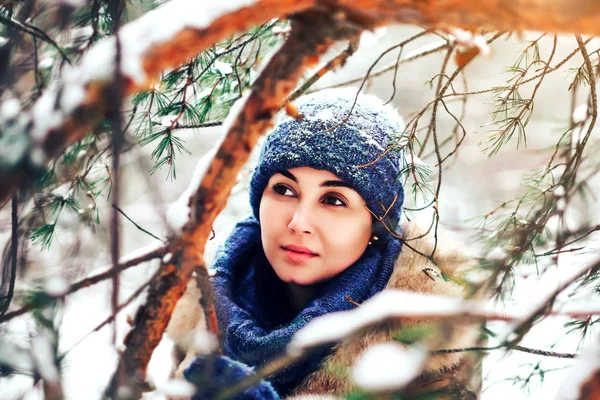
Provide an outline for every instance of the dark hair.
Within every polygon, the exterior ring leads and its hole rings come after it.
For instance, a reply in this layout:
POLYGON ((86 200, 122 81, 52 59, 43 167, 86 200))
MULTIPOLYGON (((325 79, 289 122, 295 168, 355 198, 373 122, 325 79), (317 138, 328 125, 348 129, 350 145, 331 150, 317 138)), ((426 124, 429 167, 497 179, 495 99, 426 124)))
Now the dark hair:
POLYGON ((289 295, 285 283, 281 281, 267 259, 262 246, 262 242, 259 239, 256 250, 254 253, 254 262, 255 268, 254 279, 256 298, 256 304, 258 308, 264 311, 264 320, 260 322, 265 329, 273 329, 280 325, 286 324, 292 321, 297 314, 290 300, 289 295))

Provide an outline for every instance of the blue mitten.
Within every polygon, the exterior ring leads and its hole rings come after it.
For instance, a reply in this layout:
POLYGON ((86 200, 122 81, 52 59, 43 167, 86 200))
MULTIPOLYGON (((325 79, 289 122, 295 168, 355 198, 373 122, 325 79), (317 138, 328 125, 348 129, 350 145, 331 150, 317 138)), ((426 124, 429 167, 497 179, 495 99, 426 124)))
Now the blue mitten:
MULTIPOLYGON (((231 386, 246 377, 254 374, 254 370, 250 367, 243 363, 236 361, 224 356, 217 356, 216 355, 197 357, 184 372, 184 377, 198 388, 197 392, 192 398, 192 400, 213 400, 219 392, 226 388, 231 386)), ((233 397, 232 400, 280 400, 279 396, 268 381, 261 380, 260 382, 233 397)))

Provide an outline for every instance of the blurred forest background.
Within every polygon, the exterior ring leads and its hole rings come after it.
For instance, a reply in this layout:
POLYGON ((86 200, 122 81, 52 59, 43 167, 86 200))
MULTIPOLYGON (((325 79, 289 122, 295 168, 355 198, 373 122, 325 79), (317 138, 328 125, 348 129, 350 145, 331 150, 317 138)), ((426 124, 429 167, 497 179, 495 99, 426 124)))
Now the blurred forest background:
MULTIPOLYGON (((145 90, 137 90, 130 97, 116 89, 114 103, 122 103, 122 112, 108 103, 99 123, 85 114, 80 122, 89 128, 80 138, 48 159, 36 153, 36 134, 23 116, 51 120, 55 115, 36 115, 35 107, 62 82, 72 82, 77 67, 94 69, 99 56, 83 61, 82 56, 119 30, 120 26, 143 16, 166 1, 0 1, 0 164, 3 179, 21 179, 19 167, 32 178, 5 200, 0 211, 0 242, 4 246, 0 292, 0 391, 2 399, 37 399, 54 392, 71 399, 99 398, 117 367, 122 342, 138 307, 146 301, 145 288, 156 275, 167 246, 177 233, 177 201, 191 183, 197 163, 228 133, 222 125, 232 105, 246 92, 291 31, 287 19, 274 19, 228 37, 177 67, 168 68, 145 90), (109 271, 117 256, 134 257, 155 252, 151 260, 121 273, 116 287, 113 273, 99 284, 71 286, 100 271, 109 271), (124 305, 113 323, 115 286, 124 305), (118 217, 118 250, 115 255, 115 221, 118 217), (121 153, 117 165, 111 154, 121 153), (46 387, 54 380, 59 389, 46 387)), ((455 232, 481 262, 473 278, 490 284, 496 313, 530 316, 524 320, 487 322, 490 337, 484 363, 484 399, 554 398, 570 371, 576 355, 597 338, 600 311, 598 190, 599 178, 596 81, 600 70, 600 41, 592 37, 534 32, 470 32, 455 28, 427 30, 416 25, 386 25, 334 44, 304 76, 302 85, 330 60, 335 60, 320 79, 301 90, 308 92, 334 86, 351 86, 391 102, 406 120, 405 140, 400 147, 406 154, 407 215, 455 232)), ((204 254, 207 263, 234 223, 249 213, 247 186, 254 156, 241 170, 225 209, 216 220, 204 254)), ((150 382, 158 388, 165 386, 171 368, 169 339, 162 340, 147 368, 150 382)), ((65 95, 54 97, 57 109, 82 97, 65 95)), ((144 397, 163 398, 158 392, 144 397)), ((57 90, 70 90, 66 83, 57 90)))

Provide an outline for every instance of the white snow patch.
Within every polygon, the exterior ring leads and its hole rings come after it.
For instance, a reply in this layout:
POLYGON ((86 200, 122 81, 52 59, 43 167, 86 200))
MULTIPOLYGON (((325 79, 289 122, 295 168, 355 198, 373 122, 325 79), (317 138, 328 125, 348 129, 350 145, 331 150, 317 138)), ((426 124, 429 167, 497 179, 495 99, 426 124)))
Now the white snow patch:
POLYGON ((171 253, 166 253, 162 259, 162 263, 164 264, 167 264, 172 260, 173 256, 173 254, 171 253))
POLYGON ((189 204, 191 196, 196 192, 206 172, 210 166, 220 147, 225 135, 230 129, 247 100, 251 92, 247 91, 244 95, 233 104, 221 127, 222 134, 219 140, 216 140, 213 148, 206 153, 198 162, 191 180, 188 186, 178 199, 169 208, 166 215, 168 224, 173 231, 180 234, 184 225, 188 222, 190 215, 190 209, 189 204))
POLYGON ((555 197, 563 197, 566 193, 565 189, 563 185, 560 185, 554 189, 553 193, 555 197))
POLYGON ((491 53, 491 49, 487 42, 487 41, 483 36, 479 35, 475 35, 473 39, 473 45, 479 49, 479 54, 483 56, 489 56, 491 53))
POLYGON ((220 74, 224 75, 231 74, 233 71, 231 64, 216 60, 214 64, 214 67, 218 70, 220 74))
POLYGON ((467 311, 473 311, 483 308, 478 303, 451 297, 396 290, 386 290, 365 301, 361 306, 349 311, 330 313, 313 320, 295 334, 288 348, 292 352, 321 344, 339 341, 368 326, 388 318, 429 316, 451 316, 467 311))
POLYGON ((217 152, 218 148, 217 146, 208 152, 201 158, 196 166, 195 170, 189 185, 179 198, 169 207, 166 214, 166 218, 170 228, 178 234, 181 234, 183 227, 189 221, 191 209, 189 205, 191 197, 199 187, 206 172, 209 168, 217 152))
POLYGON ((38 145, 35 145, 31 150, 29 156, 29 158, 33 165, 40 166, 45 166, 47 161, 47 156, 43 148, 38 145))
POLYGON ((426 349, 419 346, 411 346, 407 348, 398 342, 389 342, 375 345, 370 347, 358 357, 352 369, 351 376, 354 382, 361 388, 370 392, 387 392, 400 389, 410 382, 420 373, 428 355, 426 349))
POLYGON ((39 68, 43 69, 47 69, 52 67, 54 63, 54 60, 50 57, 46 57, 39 62, 39 68))
POLYGON ((32 116, 34 123, 30 133, 31 137, 35 143, 43 143, 50 130, 59 126, 63 121, 63 115, 60 111, 56 109, 56 97, 58 94, 58 89, 54 86, 46 91, 44 95, 36 102, 32 109, 32 116))
POLYGON ((596 337, 594 341, 584 348, 582 350, 574 365, 560 387, 556 397, 557 400, 575 400, 581 398, 581 393, 582 385, 594 378, 594 374, 600 369, 600 337, 596 337))
POLYGON ((365 139, 368 144, 373 146, 377 148, 377 149, 381 151, 385 151, 385 149, 366 132, 362 130, 358 130, 359 135, 365 139))
POLYGON ((507 253, 505 249, 499 246, 496 246, 498 247, 494 247, 486 256, 486 259, 493 262, 497 262, 501 261, 505 258, 507 253))
POLYGON ((587 119, 588 115, 588 105, 586 104, 581 104, 575 108, 572 115, 572 119, 575 124, 578 124, 583 122, 587 119))
POLYGON ((51 296, 58 297, 64 296, 67 292, 69 288, 69 282, 61 276, 55 275, 48 278, 45 282, 44 288, 45 292, 51 296))
POLYGON ((166 127, 170 127, 177 121, 178 117, 178 115, 166 115, 168 116, 164 116, 161 121, 161 126, 166 127))
POLYGON ((16 117, 19 113, 21 108, 21 104, 19 100, 15 98, 5 100, 0 107, 0 121, 10 120, 16 117))
POLYGON ((162 386, 158 389, 161 393, 170 398, 173 397, 179 398, 182 397, 190 397, 194 395, 196 391, 195 386, 191 383, 187 381, 183 380, 169 380, 162 386))
POLYGON ((196 329, 193 335, 190 345, 191 348, 201 355, 205 354, 209 354, 213 352, 218 349, 219 343, 215 335, 205 329, 196 329))
POLYGON ((372 31, 366 30, 361 34, 360 41, 360 45, 363 47, 369 48, 374 46, 378 44, 379 42, 387 32, 387 27, 379 27, 372 31))
POLYGON ((60 99, 60 103, 63 114, 69 114, 73 112, 77 106, 81 105, 85 99, 86 95, 84 88, 80 85, 73 84, 71 85, 67 85, 65 86, 60 99))
POLYGON ((459 28, 455 28, 450 30, 450 38, 453 39, 460 44, 469 43, 473 38, 473 33, 469 31, 459 28))
POLYGON ((34 338, 33 339, 31 345, 32 349, 31 353, 35 363, 36 368, 41 377, 49 382, 58 382, 59 378, 59 373, 56 364, 55 356, 52 343, 54 341, 50 333, 42 333, 34 338))
POLYGON ((323 109, 316 114, 315 117, 316 118, 320 120, 329 120, 333 119, 333 113, 331 109, 323 109))

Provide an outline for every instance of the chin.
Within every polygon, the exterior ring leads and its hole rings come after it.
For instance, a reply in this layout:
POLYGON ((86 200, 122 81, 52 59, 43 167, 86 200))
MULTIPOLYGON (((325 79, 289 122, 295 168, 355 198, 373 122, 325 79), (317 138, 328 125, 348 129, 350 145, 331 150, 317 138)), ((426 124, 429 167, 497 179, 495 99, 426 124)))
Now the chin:
POLYGON ((317 281, 313 278, 309 277, 305 277, 292 274, 282 276, 278 274, 279 279, 284 282, 288 284, 293 284, 301 286, 307 286, 312 284, 316 282, 317 281))
POLYGON ((317 282, 313 281, 315 280, 298 279, 293 279, 288 282, 289 283, 301 286, 308 286, 313 284, 317 282))
POLYGON ((288 283, 297 285, 302 286, 308 286, 323 282, 324 280, 317 277, 309 277, 295 276, 291 276, 289 280, 285 281, 288 283))

